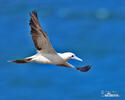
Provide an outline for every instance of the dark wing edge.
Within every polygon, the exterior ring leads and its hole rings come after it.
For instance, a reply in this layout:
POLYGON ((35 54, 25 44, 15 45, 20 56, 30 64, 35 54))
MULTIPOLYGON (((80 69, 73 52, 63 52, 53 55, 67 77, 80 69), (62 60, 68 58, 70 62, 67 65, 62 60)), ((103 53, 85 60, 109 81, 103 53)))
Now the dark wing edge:
POLYGON ((72 65, 66 62, 67 63, 61 64, 57 64, 58 66, 62 66, 67 67, 74 68, 82 72, 88 72, 91 68, 91 66, 89 65, 82 67, 75 67, 72 65))
POLYGON ((91 66, 89 65, 82 67, 77 67, 77 71, 78 70, 82 72, 88 72, 91 68, 91 66))
MULTIPOLYGON (((33 33, 38 31, 43 32, 41 33, 45 36, 44 37, 48 39, 48 38, 47 34, 43 31, 39 23, 38 17, 37 16, 37 12, 36 11, 32 11, 32 13, 30 13, 30 17, 31 17, 29 25, 31 26, 31 33, 33 36, 33 33), (37 27, 37 31, 36 29, 37 27)), ((37 35, 38 35, 38 34, 37 33, 37 35)))

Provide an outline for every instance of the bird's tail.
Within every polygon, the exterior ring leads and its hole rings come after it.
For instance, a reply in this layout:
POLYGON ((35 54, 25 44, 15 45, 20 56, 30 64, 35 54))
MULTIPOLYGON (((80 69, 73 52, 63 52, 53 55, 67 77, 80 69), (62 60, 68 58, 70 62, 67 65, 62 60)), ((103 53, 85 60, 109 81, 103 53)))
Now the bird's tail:
POLYGON ((84 67, 77 67, 76 69, 82 72, 86 72, 92 67, 88 65, 84 67))
POLYGON ((17 60, 9 61, 7 62, 19 63, 26 63, 31 62, 32 58, 28 58, 27 59, 23 59, 17 60))

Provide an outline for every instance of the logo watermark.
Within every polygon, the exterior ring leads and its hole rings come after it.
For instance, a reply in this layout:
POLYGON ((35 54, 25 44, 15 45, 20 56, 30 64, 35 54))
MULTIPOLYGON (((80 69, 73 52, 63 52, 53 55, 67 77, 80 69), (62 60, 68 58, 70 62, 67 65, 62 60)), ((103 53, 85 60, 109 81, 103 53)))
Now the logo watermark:
POLYGON ((109 91, 101 90, 101 97, 120 97, 120 96, 117 91, 109 91))

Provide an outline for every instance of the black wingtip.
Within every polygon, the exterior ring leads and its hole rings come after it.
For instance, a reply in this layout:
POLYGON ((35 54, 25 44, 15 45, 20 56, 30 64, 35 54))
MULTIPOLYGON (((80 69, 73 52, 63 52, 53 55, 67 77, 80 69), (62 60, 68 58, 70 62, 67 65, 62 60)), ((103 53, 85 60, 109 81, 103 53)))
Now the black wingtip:
POLYGON ((92 66, 88 65, 84 67, 79 67, 76 69, 82 72, 87 72, 92 68, 90 67, 92 66))
POLYGON ((31 16, 33 16, 33 15, 37 16, 37 12, 38 11, 34 10, 28 14, 31 16))
POLYGON ((32 11, 33 16, 37 17, 37 11, 35 10, 32 11))

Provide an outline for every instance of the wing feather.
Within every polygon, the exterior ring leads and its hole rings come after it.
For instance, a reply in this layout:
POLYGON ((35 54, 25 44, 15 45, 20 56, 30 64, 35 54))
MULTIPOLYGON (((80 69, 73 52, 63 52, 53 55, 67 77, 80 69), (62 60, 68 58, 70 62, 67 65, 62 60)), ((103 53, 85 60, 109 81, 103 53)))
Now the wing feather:
POLYGON ((31 17, 29 25, 31 26, 31 31, 32 39, 37 50, 41 52, 42 53, 56 53, 51 44, 50 43, 49 39, 46 33, 46 32, 43 31, 40 25, 38 20, 37 13, 36 11, 32 11, 34 12, 30 13, 30 17, 31 17))

